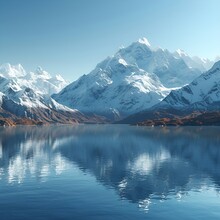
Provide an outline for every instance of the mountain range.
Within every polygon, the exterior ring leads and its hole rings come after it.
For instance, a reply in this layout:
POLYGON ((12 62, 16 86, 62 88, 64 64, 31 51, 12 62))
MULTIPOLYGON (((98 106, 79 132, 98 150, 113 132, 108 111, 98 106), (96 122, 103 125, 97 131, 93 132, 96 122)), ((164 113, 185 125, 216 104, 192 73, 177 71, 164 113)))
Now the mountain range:
POLYGON ((39 66, 34 72, 27 73, 21 65, 15 65, 5 64, 0 67, 0 124, 2 125, 6 124, 10 125, 19 124, 31 124, 54 123, 67 123, 90 122, 91 119, 93 123, 96 122, 96 117, 91 117, 89 118, 75 109, 71 109, 63 105, 58 103, 52 98, 51 99, 51 94, 59 91, 68 84, 60 75, 52 77, 49 73, 45 71, 39 66))
POLYGON ((32 72, 26 72, 20 64, 16 65, 4 64, 0 66, 0 124, 27 124, 62 123, 96 123, 111 122, 149 124, 160 124, 158 120, 162 122, 168 118, 173 120, 180 117, 191 118, 199 115, 205 112, 215 111, 219 110, 218 106, 220 101, 220 63, 197 57, 192 57, 182 50, 179 49, 173 52, 160 48, 151 46, 149 42, 146 38, 142 38, 127 47, 120 48, 113 56, 108 57, 101 62, 89 73, 80 77, 79 79, 69 84, 63 79, 61 75, 52 76, 40 67, 32 72))
POLYGON ((119 120, 133 114, 151 107, 164 99, 170 92, 170 91, 183 86, 189 83, 207 69, 214 63, 208 59, 192 58, 182 51, 178 50, 173 53, 160 48, 153 48, 145 37, 125 48, 122 48, 112 56, 107 58, 101 62, 88 74, 83 76, 63 89, 59 93, 52 96, 56 101, 71 108, 76 108, 80 111, 86 114, 94 113, 104 116, 113 120, 119 120))

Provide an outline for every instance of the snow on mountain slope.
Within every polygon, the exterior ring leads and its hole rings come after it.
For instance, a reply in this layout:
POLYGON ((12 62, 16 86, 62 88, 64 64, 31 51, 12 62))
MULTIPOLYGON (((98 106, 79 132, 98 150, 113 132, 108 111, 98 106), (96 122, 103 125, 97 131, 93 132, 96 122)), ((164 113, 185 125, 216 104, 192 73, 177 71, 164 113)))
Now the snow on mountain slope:
POLYGON ((158 78, 155 74, 147 72, 138 68, 137 66, 127 64, 126 61, 119 56, 115 56, 105 60, 99 64, 97 66, 90 74, 82 76, 82 77, 65 88, 58 94, 53 96, 58 102, 71 107, 75 107, 81 111, 87 113, 91 113, 93 112, 113 118, 117 119, 151 106, 157 103, 158 101, 163 99, 170 91, 170 90, 163 86, 158 78))
POLYGON ((186 86, 178 90, 172 92, 159 104, 160 106, 165 105, 171 106, 177 108, 192 108, 196 110, 205 110, 218 109, 219 111, 220 95, 220 61, 217 61, 210 70, 204 73, 193 81, 193 82, 186 86))
MULTIPOLYGON (((74 107, 85 113, 94 113, 104 115, 114 119, 126 117, 126 116, 148 108, 158 103, 167 95, 168 95, 171 89, 185 85, 189 83, 200 74, 204 69, 203 65, 200 69, 189 67, 181 56, 178 57, 167 50, 160 49, 154 49, 146 38, 143 38, 125 48, 121 48, 114 56, 107 58, 97 65, 94 70, 87 75, 82 76, 76 81, 66 87, 59 93, 52 96, 56 101, 71 108, 74 107)), ((191 60, 192 64, 195 61, 191 60)))

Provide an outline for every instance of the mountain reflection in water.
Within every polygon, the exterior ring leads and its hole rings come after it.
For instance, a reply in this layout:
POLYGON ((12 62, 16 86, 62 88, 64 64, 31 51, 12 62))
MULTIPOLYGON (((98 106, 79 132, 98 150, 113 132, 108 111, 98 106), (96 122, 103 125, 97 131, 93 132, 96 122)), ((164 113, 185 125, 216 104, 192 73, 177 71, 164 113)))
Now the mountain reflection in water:
POLYGON ((132 127, 121 125, 80 125, 78 126, 67 126, 27 127, 23 126, 15 128, 0 128, 0 182, 5 182, 8 184, 22 184, 29 179, 33 179, 40 182, 47 181, 51 174, 62 175, 62 172, 73 167, 82 171, 95 177, 97 181, 108 188, 114 189, 120 198, 139 204, 140 208, 148 209, 151 200, 160 201, 164 201, 168 199, 174 199, 178 200, 192 191, 198 192, 212 188, 218 195, 220 184, 220 127, 172 127, 164 128, 132 127))

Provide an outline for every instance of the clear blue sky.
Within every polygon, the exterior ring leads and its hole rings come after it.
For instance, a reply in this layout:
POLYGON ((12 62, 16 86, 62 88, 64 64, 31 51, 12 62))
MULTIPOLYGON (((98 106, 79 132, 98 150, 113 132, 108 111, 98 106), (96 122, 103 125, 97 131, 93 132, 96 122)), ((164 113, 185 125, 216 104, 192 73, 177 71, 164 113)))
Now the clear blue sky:
POLYGON ((183 49, 191 55, 197 55, 211 59, 220 54, 220 0, 0 0, 0 64, 7 62, 14 64, 20 63, 28 70, 33 70, 39 65, 51 73, 60 73, 67 79, 71 81, 76 79, 81 75, 90 72, 95 66, 99 62, 109 55, 114 54, 121 45, 126 46, 144 36, 150 41, 153 46, 159 46, 173 51, 179 48, 183 49))

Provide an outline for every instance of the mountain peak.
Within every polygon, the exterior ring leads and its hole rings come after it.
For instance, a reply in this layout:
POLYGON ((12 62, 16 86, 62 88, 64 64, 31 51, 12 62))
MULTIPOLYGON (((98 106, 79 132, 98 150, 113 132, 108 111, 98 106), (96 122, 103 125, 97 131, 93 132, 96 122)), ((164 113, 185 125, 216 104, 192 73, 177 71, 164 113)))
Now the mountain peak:
POLYGON ((43 70, 41 66, 38 66, 35 71, 36 74, 42 77, 50 79, 48 78, 51 78, 50 74, 44 70, 43 70))
POLYGON ((4 75, 4 76, 11 77, 22 77, 26 75, 26 71, 24 69, 21 64, 13 65, 12 65, 9 63, 4 63, 6 64, 2 64, 0 67, 0 73, 4 75))
POLYGON ((147 38, 143 37, 144 38, 141 38, 137 41, 141 44, 143 44, 149 47, 151 47, 151 46, 147 38))
POLYGON ((185 52, 185 51, 181 49, 177 49, 176 52, 180 57, 187 56, 189 55, 185 52))
POLYGON ((39 66, 37 67, 35 72, 39 74, 42 74, 44 72, 41 66, 39 66))

